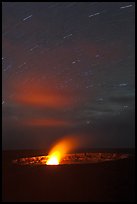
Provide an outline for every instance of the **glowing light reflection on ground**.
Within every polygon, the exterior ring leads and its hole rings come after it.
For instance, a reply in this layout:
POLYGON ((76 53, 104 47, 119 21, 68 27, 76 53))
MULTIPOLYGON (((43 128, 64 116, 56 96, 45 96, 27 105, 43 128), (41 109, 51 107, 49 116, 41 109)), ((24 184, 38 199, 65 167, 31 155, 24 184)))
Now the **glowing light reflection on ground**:
MULTIPOLYGON (((66 164, 77 164, 92 163, 96 163, 110 161, 114 160, 125 159, 129 157, 130 156, 129 154, 119 153, 75 153, 73 154, 65 154, 65 155, 62 159, 59 164, 63 165, 66 164)), ((46 165, 48 160, 49 160, 49 156, 36 156, 34 157, 19 158, 15 160, 13 160, 14 165, 15 164, 24 165, 46 165)), ((52 160, 50 164, 51 165, 55 165, 58 164, 58 163, 55 157, 54 160, 54 161, 52 160), (53 164, 51 163, 53 162, 53 164)))

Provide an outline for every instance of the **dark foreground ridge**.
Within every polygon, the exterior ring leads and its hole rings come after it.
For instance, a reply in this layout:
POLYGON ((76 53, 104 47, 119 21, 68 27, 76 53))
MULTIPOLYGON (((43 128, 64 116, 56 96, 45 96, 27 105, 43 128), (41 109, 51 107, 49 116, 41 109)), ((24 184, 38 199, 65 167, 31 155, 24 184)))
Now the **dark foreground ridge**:
POLYGON ((12 161, 18 158, 25 157, 32 157, 37 155, 39 156, 44 153, 41 150, 39 153, 34 151, 28 153, 28 151, 9 151, 3 152, 3 176, 2 197, 3 201, 12 202, 32 202, 42 202, 53 201, 57 202, 62 201, 78 201, 101 202, 109 202, 126 201, 130 202, 135 201, 135 188, 134 184, 135 176, 135 164, 134 155, 130 156, 131 157, 116 160, 112 160, 108 162, 90 163, 79 165, 80 164, 51 166, 43 165, 36 165, 35 167, 30 165, 15 165, 12 161))

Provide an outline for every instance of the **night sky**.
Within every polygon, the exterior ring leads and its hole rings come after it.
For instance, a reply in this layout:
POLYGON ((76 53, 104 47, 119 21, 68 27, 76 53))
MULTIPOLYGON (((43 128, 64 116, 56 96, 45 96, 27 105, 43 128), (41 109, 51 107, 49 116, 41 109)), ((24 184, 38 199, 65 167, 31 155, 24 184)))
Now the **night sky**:
POLYGON ((47 148, 58 139, 71 134, 75 135, 82 134, 84 138, 88 142, 86 147, 97 148, 130 148, 135 146, 134 141, 135 135, 134 131, 135 89, 135 2, 45 2, 41 3, 35 2, 6 2, 2 4, 2 141, 3 149, 18 149, 47 148))

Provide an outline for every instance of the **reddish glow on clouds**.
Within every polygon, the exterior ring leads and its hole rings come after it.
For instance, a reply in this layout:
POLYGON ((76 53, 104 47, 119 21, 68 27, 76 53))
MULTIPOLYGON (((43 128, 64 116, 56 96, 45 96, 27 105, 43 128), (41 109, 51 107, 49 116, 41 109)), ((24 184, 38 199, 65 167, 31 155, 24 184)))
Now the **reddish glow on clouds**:
POLYGON ((35 105, 48 107, 53 108, 58 108, 62 107, 71 106, 73 103, 72 99, 70 99, 67 97, 63 95, 59 95, 53 92, 51 93, 41 93, 35 92, 33 93, 21 94, 16 97, 16 101, 20 103, 24 103, 23 104, 35 106, 35 105))
MULTIPOLYGON (((25 85, 21 82, 16 86, 14 81, 14 84, 12 84, 12 89, 16 90, 16 94, 14 96, 12 100, 13 102, 18 104, 21 105, 44 107, 50 108, 59 109, 67 107, 73 107, 77 104, 75 104, 76 100, 76 95, 73 91, 69 89, 61 90, 57 90, 56 85, 56 81, 51 80, 49 80, 44 83, 40 82, 36 83, 32 83, 28 85, 26 83, 25 85)), ((80 96, 83 93, 79 93, 80 96)), ((81 99, 80 104, 82 101, 81 99)))
POLYGON ((73 125, 73 123, 65 120, 55 119, 31 119, 29 120, 25 120, 24 123, 25 124, 32 126, 37 126, 52 127, 68 127, 72 125, 73 125))

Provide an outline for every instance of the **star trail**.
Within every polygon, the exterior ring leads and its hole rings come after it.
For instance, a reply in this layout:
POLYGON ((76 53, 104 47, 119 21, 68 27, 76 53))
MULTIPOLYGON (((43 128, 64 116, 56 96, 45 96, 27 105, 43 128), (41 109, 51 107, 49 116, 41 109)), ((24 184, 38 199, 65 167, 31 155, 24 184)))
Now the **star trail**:
POLYGON ((55 140, 67 134, 76 134, 83 133, 89 142, 89 147, 134 147, 134 137, 135 85, 135 45, 135 2, 40 2, 3 2, 2 5, 2 128, 2 144, 4 149, 37 148, 46 148, 55 140))

